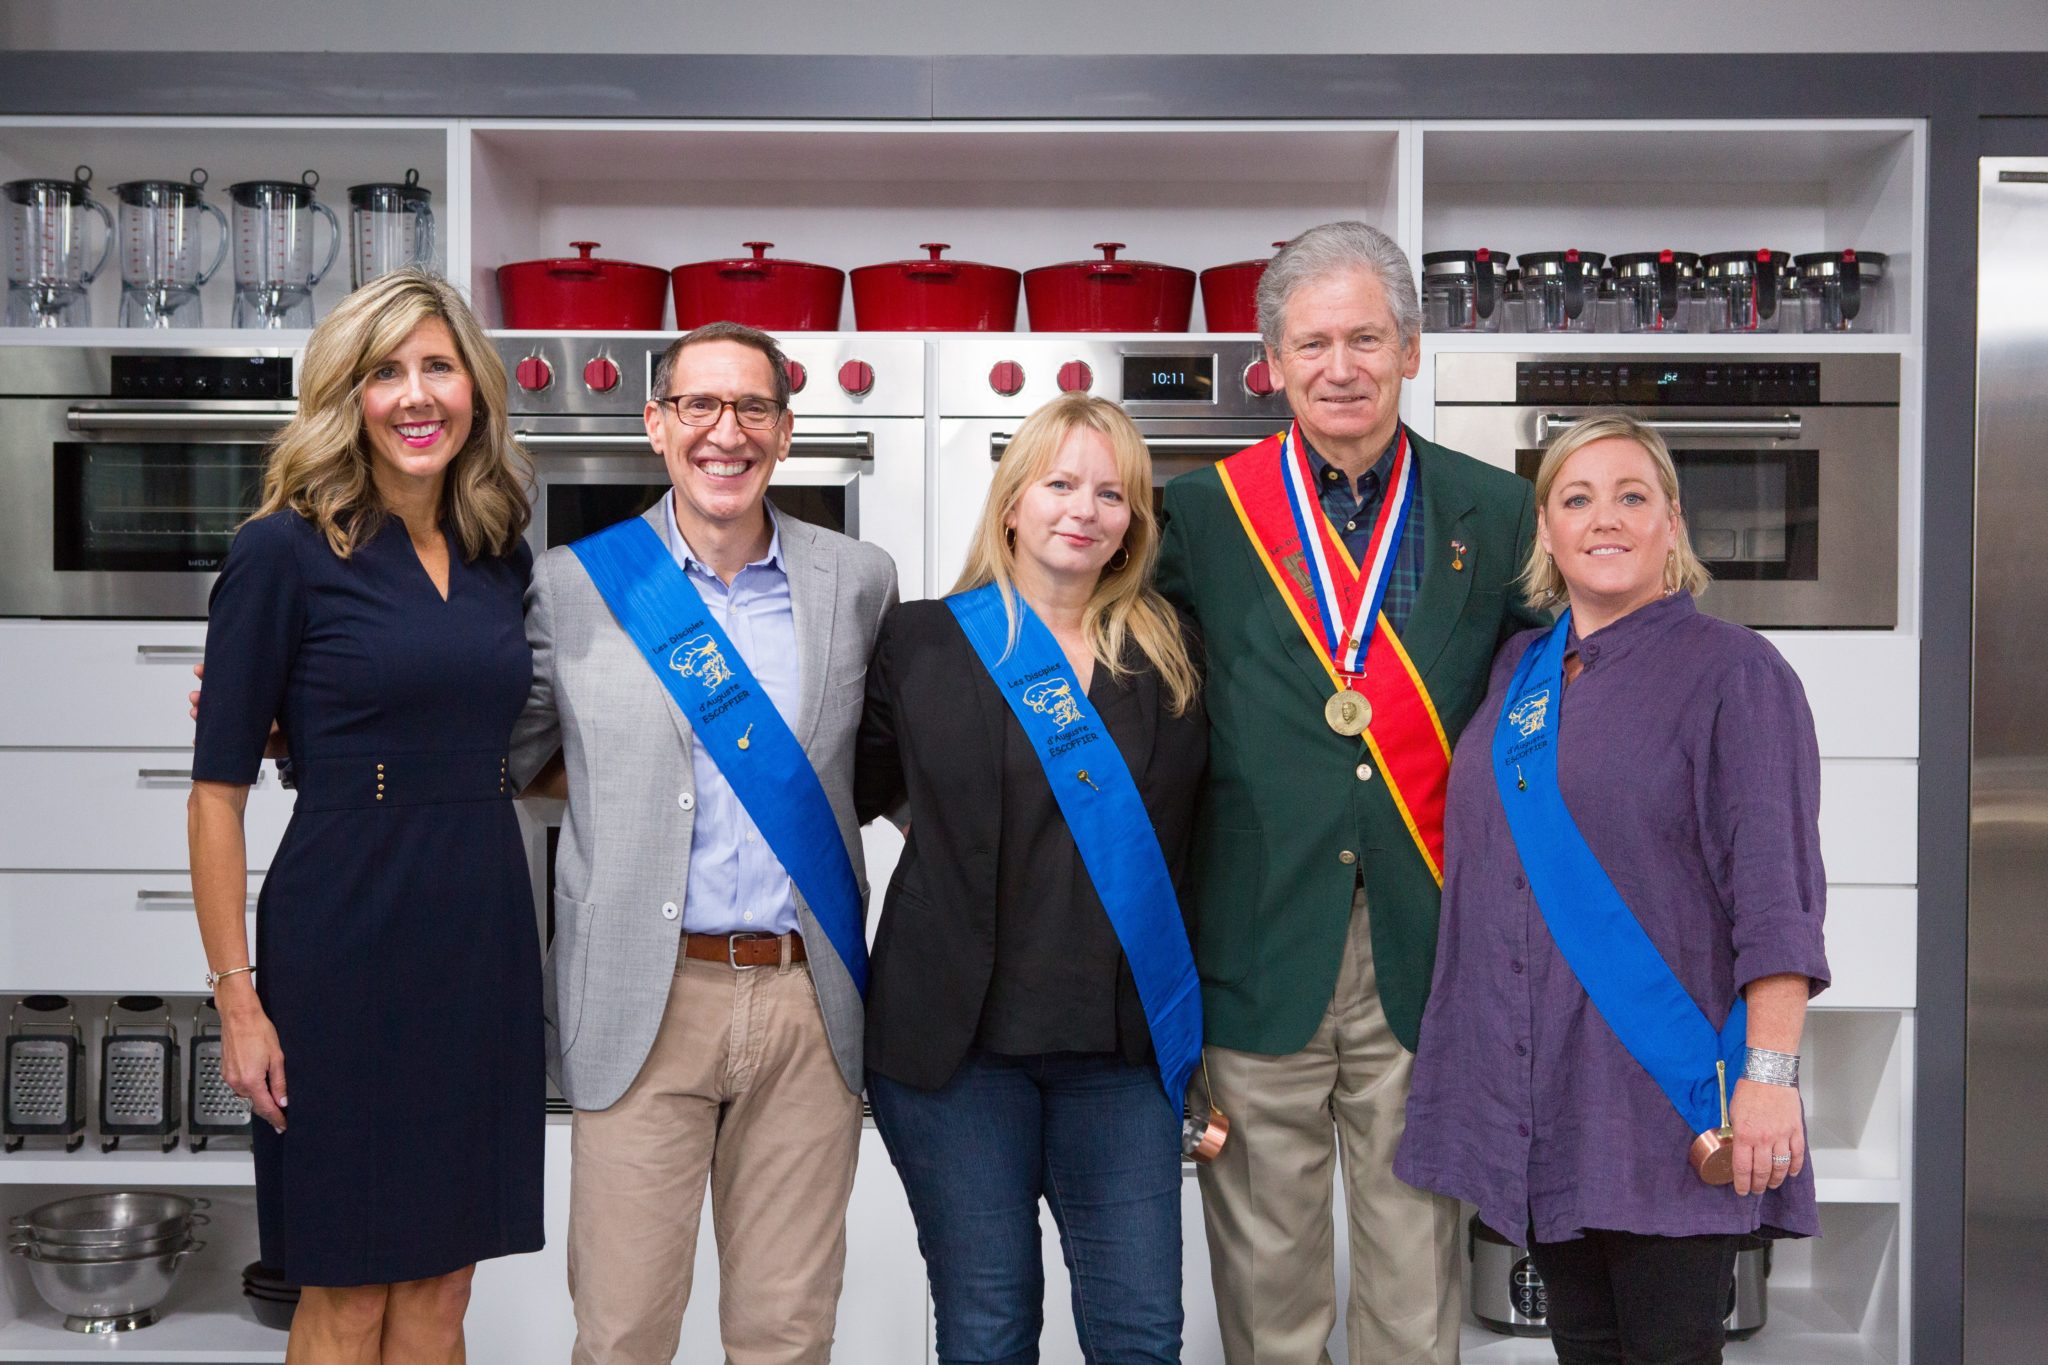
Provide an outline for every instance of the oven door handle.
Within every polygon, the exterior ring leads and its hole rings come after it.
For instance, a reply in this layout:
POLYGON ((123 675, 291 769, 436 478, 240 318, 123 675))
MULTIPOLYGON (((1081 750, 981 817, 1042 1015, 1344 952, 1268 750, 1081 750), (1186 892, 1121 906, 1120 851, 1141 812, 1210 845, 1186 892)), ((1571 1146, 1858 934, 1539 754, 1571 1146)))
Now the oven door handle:
MULTIPOLYGON (((1802 430, 1802 417, 1795 413, 1763 417, 1723 418, 1643 418, 1643 424, 1665 436, 1688 437, 1728 437, 1798 439, 1802 430)), ((1535 438, 1538 445, 1547 445, 1554 435, 1582 420, 1585 414, 1543 412, 1536 417, 1535 438)))
MULTIPOLYGON (((1258 443, 1258 439, 1241 436, 1156 436, 1147 438, 1148 449, 1172 451, 1177 450, 1235 453, 1258 443)), ((990 436, 990 456, 992 461, 998 461, 1014 439, 1014 434, 998 432, 990 436)))
MULTIPOLYGON (((625 449, 653 455, 645 434, 601 433, 555 433, 515 432, 515 438, 521 445, 537 450, 555 450, 579 448, 613 450, 625 449)), ((796 434, 791 437, 790 455, 801 458, 848 458, 866 461, 874 460, 874 436, 869 431, 834 434, 796 434)))
POLYGON ((165 410, 88 406, 74 406, 67 409, 66 418, 69 429, 81 433, 115 431, 156 431, 176 433, 200 431, 223 431, 275 433, 288 422, 292 414, 288 411, 251 411, 165 410))

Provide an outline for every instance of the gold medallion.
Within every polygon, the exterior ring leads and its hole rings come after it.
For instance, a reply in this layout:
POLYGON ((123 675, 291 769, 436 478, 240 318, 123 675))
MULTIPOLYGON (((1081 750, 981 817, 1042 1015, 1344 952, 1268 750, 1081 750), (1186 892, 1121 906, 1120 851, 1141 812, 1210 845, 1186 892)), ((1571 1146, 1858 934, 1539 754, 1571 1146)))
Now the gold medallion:
POLYGON ((1371 705, 1361 695, 1347 688, 1334 693, 1325 703, 1324 712, 1326 722, 1332 730, 1341 735, 1355 737, 1364 733, 1371 721, 1371 705))

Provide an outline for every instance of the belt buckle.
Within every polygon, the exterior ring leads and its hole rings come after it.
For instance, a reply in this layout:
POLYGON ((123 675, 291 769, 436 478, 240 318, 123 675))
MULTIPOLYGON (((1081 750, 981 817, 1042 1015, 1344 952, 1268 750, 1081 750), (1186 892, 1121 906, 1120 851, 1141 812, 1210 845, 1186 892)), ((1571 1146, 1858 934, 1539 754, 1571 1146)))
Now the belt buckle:
POLYGON ((729 966, 735 970, 753 970, 770 964, 763 963, 741 964, 736 959, 736 946, 741 940, 752 941, 766 939, 773 939, 779 936, 759 931, 745 931, 727 935, 727 953, 729 966))

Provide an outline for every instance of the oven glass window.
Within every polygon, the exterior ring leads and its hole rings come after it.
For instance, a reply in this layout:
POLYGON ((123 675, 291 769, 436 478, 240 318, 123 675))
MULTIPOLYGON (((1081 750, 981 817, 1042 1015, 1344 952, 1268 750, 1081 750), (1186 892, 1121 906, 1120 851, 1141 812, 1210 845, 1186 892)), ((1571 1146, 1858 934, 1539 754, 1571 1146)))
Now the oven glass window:
MULTIPOLYGON (((1813 450, 1676 448, 1671 452, 1679 475, 1680 496, 1693 549, 1715 578, 1728 581, 1816 581, 1819 569, 1818 452, 1813 450)), ((1539 448, 1517 451, 1517 470, 1532 481, 1545 453, 1539 448)))
MULTIPOLYGON (((545 489, 545 527, 548 547, 568 544, 617 522, 645 513, 669 490, 668 482, 587 484, 549 483, 545 489)), ((850 534, 848 511, 850 491, 846 485, 770 485, 769 499, 780 513, 838 532, 850 534)))
POLYGON ((220 567, 237 528, 259 501, 267 447, 252 443, 61 443, 54 444, 53 568, 60 571, 139 571, 214 572, 220 567))

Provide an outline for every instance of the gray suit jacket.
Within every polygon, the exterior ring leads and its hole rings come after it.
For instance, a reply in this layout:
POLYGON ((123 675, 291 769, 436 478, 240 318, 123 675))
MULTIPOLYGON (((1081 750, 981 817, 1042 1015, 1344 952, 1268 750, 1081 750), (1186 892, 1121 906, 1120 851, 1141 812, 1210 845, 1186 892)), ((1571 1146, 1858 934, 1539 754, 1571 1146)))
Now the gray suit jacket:
MULTIPOLYGON (((526 631, 534 655, 531 693, 512 736, 511 769, 522 788, 559 748, 567 763, 568 799, 557 855, 554 938, 545 963, 549 1070, 572 1107, 606 1109, 624 1093, 643 1064, 661 1021, 677 961, 694 820, 693 731, 679 708, 624 634, 573 551, 557 546, 537 561, 526 600, 526 631)), ((882 616, 898 600, 894 562, 878 548, 785 516, 777 518, 799 653, 800 706, 793 728, 818 774, 836 815, 866 903, 867 883, 852 794, 854 743, 862 711, 866 669, 882 616)), ((799 893, 796 902, 827 1034, 846 1085, 861 1090, 863 1006, 851 980, 799 893)), ((643 518, 669 543, 667 516, 659 503, 643 518)))

